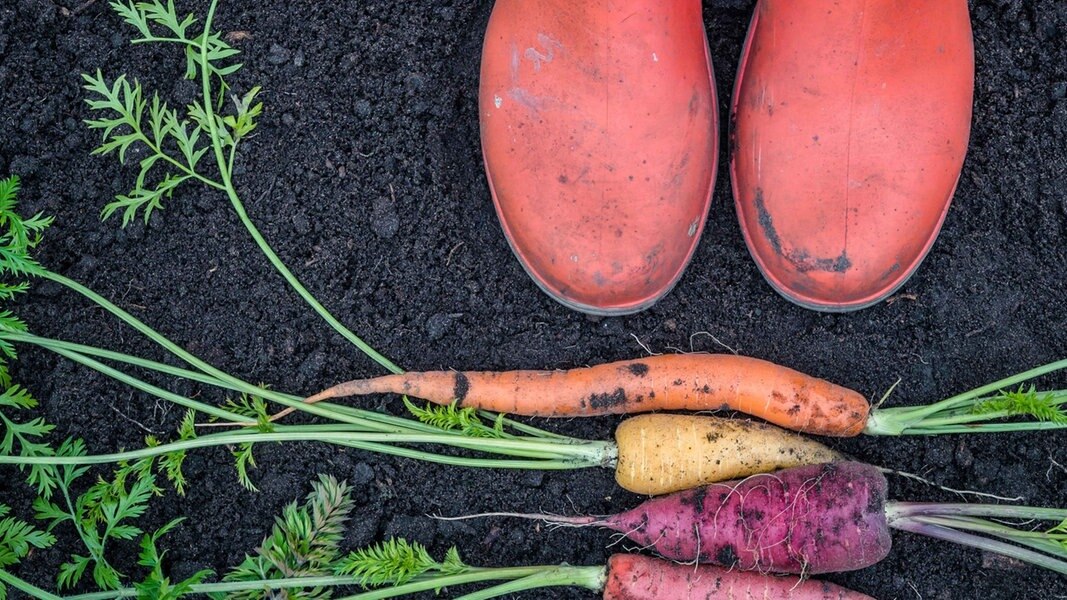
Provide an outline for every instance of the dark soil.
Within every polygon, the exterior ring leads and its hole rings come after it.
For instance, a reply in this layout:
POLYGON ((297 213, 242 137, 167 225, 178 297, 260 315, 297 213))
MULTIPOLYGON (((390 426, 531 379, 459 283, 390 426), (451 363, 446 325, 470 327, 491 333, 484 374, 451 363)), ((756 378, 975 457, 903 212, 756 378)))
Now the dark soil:
MULTIPOLYGON (((239 188, 252 217, 282 257, 326 306, 381 351, 408 369, 565 368, 658 352, 734 350, 785 364, 877 396, 900 377, 893 403, 928 402, 1067 355, 1067 6, 1059 0, 977 0, 972 3, 978 75, 971 147, 954 203, 939 239, 921 269, 893 298, 865 311, 838 315, 810 312, 784 301, 766 285, 746 250, 731 205, 728 179, 721 169, 710 219, 696 256, 678 287, 655 307, 634 317, 593 319, 569 311, 541 293, 512 256, 494 214, 481 164, 476 103, 480 41, 492 5, 488 2, 361 0, 338 2, 266 0, 222 3, 217 21, 223 31, 248 33, 239 43, 246 67, 234 81, 239 90, 262 84, 267 108, 260 129, 240 155, 239 188)), ((88 153, 98 140, 84 128, 80 72, 128 73, 176 104, 188 103, 198 90, 180 77, 185 64, 172 48, 129 47, 129 31, 102 1, 71 15, 81 0, 0 0, 0 172, 23 176, 23 212, 46 211, 57 218, 38 254, 45 265, 91 286, 200 356, 230 372, 286 390, 307 393, 341 380, 382 373, 304 306, 259 253, 222 195, 189 184, 147 225, 99 221, 99 210, 113 195, 128 191, 136 172, 88 153)), ((329 473, 356 483, 358 507, 346 540, 351 548, 396 535, 424 542, 437 554, 456 544, 472 564, 601 563, 615 550, 610 534, 591 530, 546 531, 532 523, 496 520, 443 524, 425 516, 501 509, 609 513, 640 501, 617 488, 609 471, 544 473, 472 472, 308 443, 257 449, 256 494, 239 488, 226 450, 197 452, 186 461, 191 491, 158 499, 146 521, 156 525, 181 514, 190 519, 167 539, 169 565, 179 578, 203 567, 224 571, 257 545, 284 504, 305 494, 315 473, 329 473)), ((929 476, 951 487, 981 490, 1048 506, 1067 504, 1067 434, 1047 433, 928 439, 856 439, 831 443, 870 462, 929 476)), ((1055 598, 1067 596, 1067 579, 1034 568, 901 532, 889 558, 875 567, 827 578, 881 599, 1055 598)), ((172 432, 182 412, 42 351, 23 348, 15 375, 38 397, 59 438, 80 435, 95 453, 140 446, 146 430, 172 432)), ((82 299, 53 285, 38 285, 17 309, 38 333, 163 359, 156 347, 82 299)), ((724 115, 753 1, 706 1, 705 14, 724 115)), ((62 527, 58 547, 34 554, 16 573, 49 589, 64 554, 80 548, 62 527)), ((0 499, 28 519, 30 494, 16 470, 0 469, 0 499)), ((617 418, 546 424, 580 437, 608 438, 617 418)), ((952 500, 951 494, 893 478, 891 496, 911 500, 952 500)), ((554 590, 525 594, 523 598, 593 598, 589 592, 554 590)), ((116 550, 115 562, 134 575, 134 549, 116 550)), ((168 381, 180 393, 216 399, 214 391, 168 381)), ((1042 383, 1063 388, 1063 376, 1042 383)))

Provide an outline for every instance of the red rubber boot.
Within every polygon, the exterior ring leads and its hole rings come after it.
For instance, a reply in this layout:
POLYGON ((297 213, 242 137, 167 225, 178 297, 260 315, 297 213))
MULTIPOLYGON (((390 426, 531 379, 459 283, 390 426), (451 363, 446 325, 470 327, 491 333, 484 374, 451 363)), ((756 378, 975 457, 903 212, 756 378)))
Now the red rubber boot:
POLYGON ((749 250, 770 284, 788 299, 813 310, 840 311, 862 308, 886 298, 912 275, 937 237, 958 180, 969 138, 974 82, 973 41, 966 0, 759 0, 750 26, 733 98, 731 171, 737 211, 749 250))
POLYGON ((632 313, 650 306, 673 287, 693 254, 709 208, 718 148, 716 95, 699 0, 497 0, 489 23, 483 50, 479 101, 482 142, 489 184, 505 235, 524 268, 545 292, 568 307, 593 314, 612 315, 632 313))

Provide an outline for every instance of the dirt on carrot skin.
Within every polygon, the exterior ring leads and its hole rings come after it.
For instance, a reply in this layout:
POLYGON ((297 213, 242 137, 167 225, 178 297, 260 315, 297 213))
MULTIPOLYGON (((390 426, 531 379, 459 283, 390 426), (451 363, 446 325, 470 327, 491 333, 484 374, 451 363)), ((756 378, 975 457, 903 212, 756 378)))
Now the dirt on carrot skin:
MULTIPOLYGON (((1067 232, 1067 7, 1057 0, 984 0, 972 2, 978 73, 972 142, 956 198, 940 237, 916 275, 889 301, 855 314, 816 314, 786 303, 765 284, 743 245, 723 167, 703 240, 680 285, 651 310, 628 318, 590 319, 558 306, 539 291, 512 256, 492 210, 478 147, 476 94, 481 37, 492 3, 427 0, 340 2, 222 0, 217 22, 246 54, 237 87, 264 86, 265 117, 239 158, 238 184, 253 220, 306 285, 347 324, 406 369, 565 368, 644 356, 644 350, 724 351, 717 340, 746 355, 759 356, 877 397, 901 376, 891 402, 919 403, 956 393, 1008 374, 1066 356, 1067 301, 1061 276, 1067 232)), ((171 48, 129 48, 127 30, 101 1, 68 18, 81 0, 11 0, 0 3, 0 172, 23 176, 23 209, 53 213, 58 219, 39 252, 45 265, 85 282, 207 360, 242 376, 306 394, 340 381, 383 373, 312 315, 262 259, 221 195, 192 186, 178 192, 147 226, 99 222, 96 215, 110 196, 127 191, 137 172, 87 154, 97 140, 84 129, 79 73, 100 68, 112 76, 125 71, 181 106, 195 98, 198 86, 180 79, 185 61, 171 48)), ((555 474, 471 472, 310 444, 257 449, 256 494, 238 489, 227 450, 197 452, 188 457, 189 496, 159 498, 145 521, 151 527, 181 514, 190 518, 164 540, 173 577, 236 564, 259 543, 283 505, 304 494, 315 472, 328 472, 356 484, 357 514, 345 539, 350 547, 398 534, 425 543, 438 554, 456 544, 471 564, 606 563, 611 536, 591 529, 548 532, 534 524, 499 521, 440 523, 423 516, 513 509, 606 515, 641 501, 615 487, 610 469, 555 474)), ((1062 505, 1067 495, 1067 434, 834 440, 833 447, 872 463, 924 474, 953 487, 1024 497, 1029 504, 1062 505)), ((949 545, 900 533, 888 558, 873 568, 825 578, 876 598, 1031 598, 1067 595, 1067 579, 949 545)), ((37 350, 22 349, 15 377, 42 399, 44 416, 59 425, 55 438, 80 434, 94 451, 138 446, 147 430, 172 432, 182 413, 37 350)), ((36 332, 161 358, 155 347, 56 285, 40 285, 16 307, 36 332)), ((705 14, 720 95, 724 162, 727 106, 752 0, 707 0, 705 14)), ((56 549, 35 553, 17 573, 48 588, 65 552, 80 550, 66 528, 56 549)), ((610 439, 617 417, 537 424, 590 438, 610 439)), ((27 519, 31 497, 14 470, 0 470, 0 498, 27 519)), ((912 482, 893 479, 894 496, 927 500, 954 498, 912 482)), ((123 572, 138 573, 134 545, 116 547, 113 559, 123 572)), ((562 590, 527 593, 519 598, 592 599, 595 593, 562 590)), ((175 391, 215 399, 212 391, 179 382, 175 391)), ((203 4, 179 0, 183 10, 203 4)))

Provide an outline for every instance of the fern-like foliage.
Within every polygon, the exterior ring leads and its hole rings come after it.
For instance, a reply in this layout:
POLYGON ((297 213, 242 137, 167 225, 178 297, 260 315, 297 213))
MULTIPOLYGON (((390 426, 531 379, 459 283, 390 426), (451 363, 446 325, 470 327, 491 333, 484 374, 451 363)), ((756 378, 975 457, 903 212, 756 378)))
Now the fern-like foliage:
POLYGON ((158 0, 137 2, 129 0, 110 2, 112 9, 139 32, 140 37, 132 40, 133 44, 150 43, 176 43, 184 47, 186 59, 186 79, 197 79, 203 68, 220 86, 219 104, 224 98, 225 93, 229 88, 225 78, 239 71, 243 64, 223 64, 223 62, 238 55, 239 51, 231 47, 222 37, 221 32, 213 31, 208 34, 205 63, 201 59, 204 36, 202 31, 192 38, 190 32, 199 21, 192 13, 180 18, 172 0, 168 0, 165 4, 158 0), (165 35, 157 35, 156 30, 163 30, 165 35))
MULTIPOLYGON (((0 302, 12 300, 15 296, 27 290, 30 285, 26 278, 44 275, 46 271, 29 253, 40 243, 44 232, 54 219, 39 213, 29 218, 22 217, 18 211, 17 195, 20 189, 20 179, 14 175, 0 180, 0 302)), ((17 359, 15 348, 10 342, 0 339, 0 386, 5 388, 12 384, 5 361, 17 359)), ((10 332, 21 333, 26 331, 26 325, 9 310, 0 309, 0 332, 10 332)))
MULTIPOLYGON (((227 399, 223 406, 227 410, 256 422, 257 429, 261 432, 268 433, 275 430, 274 424, 270 420, 270 416, 266 402, 262 397, 242 392, 236 399, 232 398, 227 399)), ((253 451, 254 443, 244 443, 238 445, 232 452, 234 459, 238 482, 249 491, 258 491, 249 474, 249 469, 256 467, 253 451)))
POLYGON ((454 431, 459 432, 468 437, 495 438, 511 437, 504 429, 504 415, 500 414, 492 425, 487 425, 480 417, 476 409, 472 407, 459 407, 455 403, 448 405, 436 405, 428 403, 424 408, 419 407, 405 397, 403 400, 409 412, 421 422, 446 431, 454 431))
MULTIPOLYGON (((29 254, 41 241, 44 230, 52 223, 52 219, 39 213, 27 219, 18 214, 17 195, 20 189, 20 179, 14 175, 0 181, 0 301, 8 301, 28 289, 29 283, 23 278, 44 275, 45 269, 29 254)), ((18 359, 14 345, 6 339, 0 339, 0 454, 11 456, 49 456, 55 453, 44 439, 55 427, 39 417, 26 419, 15 414, 36 408, 38 403, 27 390, 12 383, 7 362, 18 359)), ((54 469, 41 465, 33 465, 28 468, 28 479, 41 495, 49 496, 56 487, 54 469)), ((0 309, 0 333, 23 333, 27 331, 26 325, 9 310, 0 309)))
MULTIPOLYGON (((88 467, 62 467, 62 501, 54 502, 39 497, 34 504, 38 519, 48 522, 49 532, 61 523, 69 522, 74 526, 85 546, 86 554, 73 554, 68 562, 61 565, 57 579, 58 588, 62 589, 76 586, 90 567, 93 580, 99 588, 107 590, 120 588, 123 575, 106 559, 106 548, 110 541, 131 540, 144 533, 141 529, 129 522, 141 517, 147 509, 149 500, 158 491, 154 476, 139 465, 129 471, 138 476, 127 484, 100 479, 81 495, 73 499, 69 487, 88 467)), ((61 455, 81 456, 85 454, 84 446, 74 441, 70 450, 65 452, 62 447, 57 453, 61 455)))
POLYGON ((403 539, 391 539, 373 546, 352 552, 335 568, 338 575, 352 576, 360 585, 367 587, 392 586, 402 585, 421 575, 432 573, 451 575, 464 572, 469 568, 461 559, 457 549, 453 547, 448 550, 443 561, 437 562, 423 546, 414 541, 410 543, 403 539))
POLYGON ((1039 421, 1060 424, 1067 424, 1067 414, 1057 400, 1055 395, 1050 393, 1041 396, 1033 385, 1028 389, 1022 386, 1017 391, 1003 391, 995 396, 977 402, 972 409, 973 414, 983 414, 1004 413, 1008 416, 1029 416, 1039 421))
POLYGON ((8 516, 10 512, 10 507, 0 503, 0 568, 6 567, 16 564, 29 553, 31 548, 43 549, 52 545, 55 541, 54 536, 47 532, 39 530, 24 521, 8 516))
POLYGON ((223 114, 225 96, 230 89, 226 78, 239 70, 242 64, 230 62, 239 52, 228 44, 217 30, 193 35, 197 20, 192 14, 179 18, 172 0, 140 2, 129 0, 111 2, 112 8, 140 34, 132 43, 177 43, 183 47, 187 64, 185 76, 190 79, 206 76, 208 82, 216 84, 217 97, 197 100, 181 111, 171 107, 156 94, 147 94, 138 81, 129 81, 124 74, 110 81, 99 71, 83 75, 88 105, 96 117, 86 121, 88 128, 101 132, 102 144, 92 153, 102 155, 115 153, 124 165, 133 148, 140 148, 139 172, 132 191, 118 196, 103 208, 102 219, 121 212, 123 228, 140 214, 146 222, 185 181, 195 179, 218 189, 227 189, 237 145, 255 130, 263 104, 254 102, 260 90, 257 86, 234 100, 231 114, 223 114), (215 167, 204 167, 201 160, 214 149, 216 155, 215 167))
MULTIPOLYGON (((122 473, 124 469, 133 469, 148 474, 154 470, 168 480, 179 495, 185 496, 187 483, 182 468, 187 454, 186 450, 177 450, 152 458, 143 459, 132 464, 121 463, 118 473, 122 473)), ((195 426, 196 411, 189 409, 180 423, 177 432, 179 441, 191 440, 197 437, 195 426)), ((160 446, 161 442, 154 435, 145 436, 145 445, 150 448, 160 446)), ((121 478, 117 474, 116 482, 121 478)))
MULTIPOLYGON (((89 466, 67 465, 50 468, 58 494, 37 497, 33 505, 37 519, 45 521, 49 532, 61 524, 70 523, 83 542, 85 553, 74 553, 59 569, 57 584, 60 589, 75 587, 88 571, 97 587, 105 590, 118 589, 124 576, 107 560, 106 553, 109 542, 133 540, 144 532, 132 523, 146 512, 150 499, 161 491, 152 472, 153 463, 150 458, 134 462, 121 464, 109 480, 100 477, 82 494, 75 496, 73 490, 76 481, 88 472, 89 466)), ((64 441, 55 451, 55 455, 74 457, 87 455, 84 443, 77 439, 64 441)))
POLYGON ((236 449, 232 451, 235 461, 235 465, 238 481, 245 489, 256 493, 259 489, 254 485, 248 472, 249 468, 256 468, 253 452, 254 447, 254 443, 243 443, 238 445, 236 449))
MULTIPOLYGON (((258 430, 265 433, 273 432, 275 428, 274 424, 270 421, 270 415, 266 402, 261 396, 245 393, 241 393, 236 399, 232 398, 228 398, 223 405, 224 409, 247 418, 251 421, 255 421, 258 430)), ((262 383, 260 387, 265 387, 262 383)))
MULTIPOLYGON (((353 507, 348 483, 321 474, 301 507, 295 501, 285 507, 281 516, 277 517, 271 534, 265 538, 254 556, 246 556, 245 560, 225 577, 224 581, 264 581, 293 577, 330 575, 340 555, 339 546, 343 538, 343 528, 353 507)), ((323 588, 308 589, 287 589, 285 597, 291 600, 328 600, 331 596, 331 590, 323 588)), ((274 597, 260 589, 211 596, 217 600, 263 600, 274 597)))
POLYGON ((108 116, 85 121, 89 128, 102 131, 103 142, 92 154, 104 155, 117 152, 119 161, 125 164, 128 151, 133 145, 142 144, 147 150, 147 154, 139 163, 140 171, 133 190, 127 194, 120 195, 103 209, 102 218, 108 218, 121 209, 123 216, 123 226, 128 225, 141 210, 146 223, 155 209, 162 208, 164 198, 169 198, 180 184, 196 176, 196 167, 202 157, 210 150, 209 146, 198 143, 201 137, 199 128, 190 129, 188 121, 179 119, 178 113, 153 95, 150 108, 139 82, 130 83, 123 74, 109 85, 99 70, 95 75, 83 75, 90 97, 87 102, 91 110, 108 116), (149 184, 149 175, 157 164, 166 166, 167 170, 157 182, 149 184), (168 154, 165 144, 173 142, 181 159, 180 161, 168 154))
MULTIPOLYGON (((25 554, 28 548, 52 540, 51 531, 61 524, 70 523, 83 541, 86 552, 72 555, 60 568, 57 580, 60 588, 73 587, 90 571, 97 586, 103 589, 118 589, 123 576, 107 561, 105 552, 109 542, 133 539, 143 532, 130 522, 144 514, 150 497, 162 491, 156 486, 153 471, 156 463, 180 492, 184 491, 184 479, 181 475, 182 453, 171 453, 161 457, 120 464, 109 479, 99 478, 81 495, 74 494, 75 482, 89 471, 89 466, 19 465, 27 474, 27 482, 36 488, 38 496, 33 504, 37 518, 47 523, 46 531, 39 534, 8 518, 0 522, 0 568, 25 554)), ((37 408, 38 402, 28 391, 12 382, 6 361, 18 359, 10 340, 0 338, 0 455, 29 457, 52 456, 74 457, 87 455, 84 442, 70 438, 55 448, 46 439, 55 427, 40 417, 26 419, 18 414, 37 408)), ((47 275, 47 271, 30 255, 53 220, 40 214, 25 219, 18 213, 17 197, 20 187, 19 178, 13 176, 0 180, 0 301, 10 300, 30 286, 24 278, 47 275)), ((0 333, 26 333, 27 327, 8 310, 0 310, 0 333)), ((182 440, 194 435, 192 415, 187 415, 179 431, 182 440)), ((122 110, 138 110, 139 102, 132 102, 122 110)), ((151 447, 153 439, 145 440, 151 447)))
POLYGON ((133 585, 138 594, 138 600, 177 600, 192 594, 192 588, 214 574, 212 570, 201 570, 184 580, 173 584, 164 572, 163 565, 164 552, 159 550, 157 544, 160 538, 180 524, 185 519, 179 518, 171 521, 153 533, 144 535, 141 542, 138 564, 147 568, 149 572, 144 580, 133 585))
MULTIPOLYGON (((53 223, 53 218, 39 213, 29 218, 23 218, 17 211, 17 194, 20 189, 20 179, 13 175, 0 181, 0 276, 14 276, 19 277, 43 275, 44 269, 28 253, 40 243, 44 230, 53 223)), ((24 290, 15 288, 19 284, 6 284, 0 291, 0 299, 10 299, 12 294, 24 290)))
MULTIPOLYGON (((38 457, 43 456, 53 456, 55 452, 46 439, 55 426, 38 417, 20 421, 10 409, 20 412, 35 408, 38 404, 28 391, 17 385, 12 385, 6 371, 6 366, 0 365, 0 371, 4 376, 0 382, 3 391, 0 395, 0 454, 8 456, 38 457), (5 408, 10 410, 6 414, 5 408)), ((19 465, 23 471, 27 473, 27 481, 36 488, 39 495, 49 498, 58 485, 56 468, 45 465, 19 465)))
MULTIPOLYGON (((55 537, 47 531, 42 531, 23 521, 9 516, 10 510, 8 506, 0 504, 0 569, 15 565, 28 555, 32 548, 42 549, 52 546, 55 542, 55 537)), ((5 584, 0 580, 0 600, 5 600, 7 596, 7 590, 5 584)))

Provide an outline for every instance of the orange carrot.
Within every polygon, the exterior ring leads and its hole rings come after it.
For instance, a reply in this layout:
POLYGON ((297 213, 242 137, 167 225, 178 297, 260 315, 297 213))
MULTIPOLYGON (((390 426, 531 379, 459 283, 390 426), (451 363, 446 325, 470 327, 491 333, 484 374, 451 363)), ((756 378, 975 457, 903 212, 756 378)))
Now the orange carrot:
MULTIPOLYGON (((462 407, 474 407, 508 414, 553 417, 573 417, 666 410, 737 410, 796 431, 829 436, 856 436, 864 430, 870 408, 865 397, 854 391, 763 360, 732 355, 690 354, 657 356, 564 371, 454 372, 405 373, 343 383, 305 399, 309 403, 338 397, 384 393, 405 394, 439 404, 457 403, 462 407)), ((272 421, 292 411, 291 407, 273 416, 272 421)))
POLYGON ((765 600, 771 598, 783 600, 874 600, 868 596, 843 588, 828 582, 792 577, 777 577, 742 571, 706 564, 697 566, 672 562, 640 555, 628 554, 616 554, 609 559, 603 595, 603 600, 668 600, 672 599, 741 600, 765 600))

